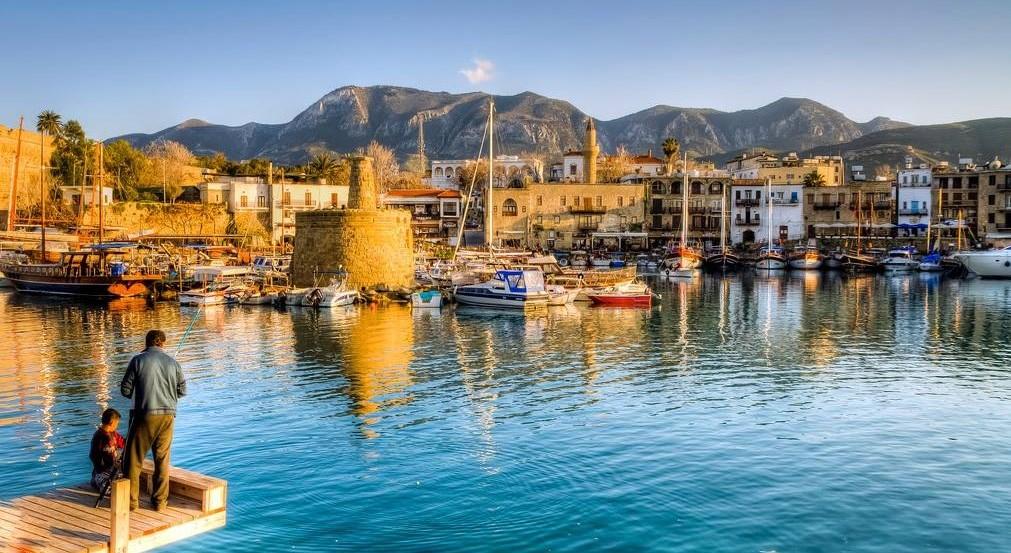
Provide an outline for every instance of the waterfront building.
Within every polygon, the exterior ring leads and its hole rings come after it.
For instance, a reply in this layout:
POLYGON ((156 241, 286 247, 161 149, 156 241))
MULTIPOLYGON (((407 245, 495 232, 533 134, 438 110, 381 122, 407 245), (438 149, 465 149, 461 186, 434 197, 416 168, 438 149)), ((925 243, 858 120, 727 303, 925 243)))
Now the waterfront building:
POLYGON ((731 228, 730 241, 734 244, 768 243, 770 235, 774 241, 798 240, 805 237, 804 204, 803 186, 799 184, 768 184, 760 179, 739 179, 732 182, 729 204, 731 228))
MULTIPOLYGON (((583 167, 586 160, 582 150, 571 150, 564 153, 562 162, 553 164, 550 169, 550 181, 557 182, 583 182, 584 176, 583 167)), ((654 156, 651 149, 644 154, 640 154, 632 157, 628 175, 622 177, 622 181, 632 180, 637 177, 662 176, 665 171, 665 161, 654 156)), ((598 157, 598 163, 604 160, 606 156, 598 157)))
MULTIPOLYGON (((933 174, 934 186, 939 189, 943 199, 939 215, 952 229, 956 228, 960 213, 964 226, 977 240, 1002 247, 1011 243, 1011 168, 1005 166, 996 156, 992 161, 978 166, 971 158, 961 158, 957 169, 952 170, 946 164, 939 167, 933 174)), ((946 242, 957 231, 951 230, 943 233, 946 242)), ((933 202, 936 208, 936 193, 933 202)))
POLYGON ((734 179, 768 179, 774 184, 803 184, 806 174, 815 173, 820 176, 824 186, 841 186, 844 182, 844 170, 842 156, 816 156, 812 158, 800 158, 797 153, 792 152, 780 158, 765 152, 750 154, 742 154, 725 163, 725 168, 734 179))
MULTIPOLYGON (((662 246, 672 241, 679 242, 681 237, 684 191, 682 187, 685 180, 683 172, 668 176, 638 176, 628 180, 628 184, 642 183, 646 197, 645 217, 650 246, 662 246)), ((688 203, 688 242, 712 245, 718 244, 721 236, 720 228, 724 195, 728 190, 731 180, 725 171, 713 170, 689 170, 687 176, 689 196, 688 203)), ((726 222, 729 241, 730 218, 726 217, 726 222)))
POLYGON ((348 203, 349 187, 345 185, 331 185, 320 179, 307 179, 302 176, 288 176, 279 181, 257 176, 234 176, 213 174, 207 176, 209 181, 198 184, 201 204, 223 204, 228 212, 233 215, 245 213, 256 215, 260 222, 270 229, 273 241, 290 240, 294 235, 294 213, 322 209, 344 209, 348 203))
POLYGON ((534 183, 520 187, 495 190, 493 211, 495 232, 494 241, 496 245, 526 248, 541 248, 553 250, 589 249, 595 246, 616 247, 620 239, 622 247, 645 247, 643 186, 638 183, 600 184, 568 183, 534 183))
MULTIPOLYGON (((518 186, 528 182, 543 182, 543 164, 540 159, 510 155, 500 155, 495 157, 494 163, 496 176, 495 177, 495 186, 518 186)), ((434 188, 459 190, 461 186, 460 177, 466 167, 478 161, 472 159, 466 160, 432 160, 431 165, 431 175, 428 179, 428 184, 434 188)))
POLYGON ((444 242, 455 245, 461 211, 461 194, 455 190, 429 189, 409 189, 405 190, 391 190, 383 196, 381 202, 385 207, 404 209, 411 213, 411 225, 416 241, 421 240, 444 242))
POLYGON ((893 236, 895 228, 894 182, 885 180, 853 180, 841 186, 816 186, 804 187, 803 211, 807 238, 855 238, 858 221, 861 225, 861 236, 893 236))
POLYGON ((931 168, 924 163, 914 167, 912 157, 906 156, 904 167, 897 172, 895 183, 896 191, 896 220, 897 230, 896 235, 900 237, 921 237, 927 234, 928 225, 932 224, 932 212, 931 208, 933 199, 932 188, 933 181, 931 168))

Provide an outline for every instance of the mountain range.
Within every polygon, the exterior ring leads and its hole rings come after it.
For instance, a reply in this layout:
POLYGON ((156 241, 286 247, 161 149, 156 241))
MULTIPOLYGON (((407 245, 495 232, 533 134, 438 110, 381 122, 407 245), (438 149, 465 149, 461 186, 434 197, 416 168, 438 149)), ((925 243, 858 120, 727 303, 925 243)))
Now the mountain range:
MULTIPOLYGON (((287 123, 275 124, 249 123, 239 126, 225 126, 192 119, 152 134, 135 133, 109 139, 123 139, 140 148, 158 140, 175 140, 197 154, 221 152, 233 160, 265 157, 280 163, 303 163, 315 147, 341 152, 353 151, 375 140, 393 149, 401 160, 417 151, 418 124, 423 121, 426 150, 429 159, 475 158, 482 141, 489 97, 495 100, 495 152, 507 154, 534 154, 549 160, 569 149, 580 149, 587 115, 570 103, 528 92, 501 97, 478 92, 455 94, 392 86, 343 86, 323 96, 287 123)), ((845 155, 850 161, 866 159, 866 164, 897 164, 908 151, 927 162, 967 155, 990 157, 1006 146, 1011 135, 1011 118, 989 119, 943 125, 914 126, 881 116, 866 122, 855 122, 838 111, 808 98, 783 98, 759 108, 729 112, 706 108, 688 108, 660 105, 615 119, 596 121, 599 142, 604 152, 612 152, 620 144, 634 152, 658 151, 665 137, 674 135, 691 154, 721 161, 748 149, 845 155)))

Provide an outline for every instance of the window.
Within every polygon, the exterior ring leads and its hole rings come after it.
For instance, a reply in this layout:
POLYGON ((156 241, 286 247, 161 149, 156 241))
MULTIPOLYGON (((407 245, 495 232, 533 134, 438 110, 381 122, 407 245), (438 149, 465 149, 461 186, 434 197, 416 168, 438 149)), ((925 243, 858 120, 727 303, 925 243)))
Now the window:
POLYGON ((988 178, 988 183, 991 187, 996 185, 996 175, 990 175, 988 178))
POLYGON ((630 196, 629 199, 629 204, 627 204, 631 207, 634 207, 636 204, 636 197, 634 196, 630 196))
POLYGON ((257 207, 258 207, 262 208, 267 207, 266 201, 266 197, 262 195, 259 195, 257 199, 257 207))
POLYGON ((337 207, 339 203, 339 195, 336 193, 331 193, 331 198, 330 203, 331 207, 337 207))
POLYGON ((559 224, 560 222, 560 216, 556 215, 555 215, 553 219, 553 221, 555 224, 559 224))
POLYGON ((623 197, 620 197, 620 195, 617 199, 617 207, 619 208, 623 207, 623 197))
POLYGON ((566 198, 565 196, 561 196, 560 199, 560 206, 565 207, 566 205, 566 198))
POLYGON ((543 221, 542 220, 542 216, 538 215, 536 218, 536 224, 541 225, 543 221))
POLYGON ((988 195, 988 205, 991 206, 995 205, 995 195, 988 195))
POLYGON ((283 197, 282 204, 286 206, 291 205, 291 195, 290 191, 285 191, 283 195, 283 197))
POLYGON ((988 216, 988 222, 991 223, 995 223, 995 213, 989 213, 988 216))
POLYGON ((577 168, 576 164, 570 164, 569 169, 569 175, 574 177, 577 173, 577 168))
POLYGON ((602 202, 602 198, 601 196, 597 196, 595 199, 595 206, 597 207, 601 207, 603 206, 602 202))
POLYGON ((311 206, 312 204, 312 196, 311 192, 306 191, 308 192, 305 192, 305 205, 307 206, 311 206))
POLYGON ((506 199, 503 205, 502 212, 503 216, 517 216, 517 205, 514 199, 506 199))
POLYGON ((536 205, 538 206, 542 206, 542 196, 538 195, 537 197, 536 195, 536 205))
POLYGON ((244 208, 248 207, 248 198, 244 193, 240 198, 240 208, 244 208))

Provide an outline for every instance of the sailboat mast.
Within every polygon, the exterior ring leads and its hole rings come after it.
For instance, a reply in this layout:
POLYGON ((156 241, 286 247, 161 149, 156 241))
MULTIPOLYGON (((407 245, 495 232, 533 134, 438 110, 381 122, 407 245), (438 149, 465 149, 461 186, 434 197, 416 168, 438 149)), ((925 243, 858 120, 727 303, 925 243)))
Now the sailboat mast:
POLYGON ((493 179, 493 172, 494 174, 493 161, 494 157, 493 150, 493 138, 494 134, 493 123, 494 102, 493 98, 489 100, 488 130, 489 134, 489 151, 488 158, 489 162, 488 171, 488 189, 486 207, 487 214, 486 237, 486 243, 491 253, 492 252, 494 232, 494 222, 493 179))
POLYGON ((772 229, 773 227, 771 199, 771 178, 767 177, 766 181, 767 189, 766 201, 767 207, 768 243, 769 249, 771 254, 773 244, 772 239, 772 229))
POLYGON ((41 220, 41 249, 42 261, 46 262, 46 200, 47 192, 45 176, 46 171, 45 150, 45 142, 46 134, 44 130, 40 132, 40 198, 41 220))
POLYGON ((683 195, 682 218, 681 248, 687 248, 688 213, 688 201, 689 197, 688 190, 687 167, 687 151, 684 155, 684 161, 682 169, 683 179, 683 195))
MULTIPOLYGON (((939 225, 940 225, 943 215, 942 207, 943 203, 943 195, 942 190, 938 187, 938 197, 937 220, 939 225)), ((939 226, 938 233, 938 243, 942 242, 941 241, 941 229, 939 226)), ((933 219, 931 216, 928 220, 928 234, 930 225, 929 219, 933 219)), ((929 242, 928 244, 928 252, 929 250, 929 242)))
MULTIPOLYGON (((928 214, 927 232, 926 243, 926 252, 929 254, 931 251, 931 235, 932 217, 928 214)), ((932 199, 932 193, 928 195, 928 206, 930 203, 930 199, 932 199)))
POLYGON ((98 166, 98 187, 99 209, 99 244, 104 244, 104 170, 103 166, 104 160, 104 144, 99 141, 98 166))
POLYGON ((857 221, 857 255, 860 255, 861 251, 861 237, 862 215, 862 191, 858 190, 857 221))
POLYGON ((14 221, 16 217, 17 187, 19 176, 19 170, 22 145, 22 138, 24 123, 24 118, 22 115, 19 120, 19 126, 17 136, 16 149, 10 193, 8 214, 7 219, 7 231, 9 232, 13 230, 14 221))
POLYGON ((721 246, 722 254, 726 254, 727 249, 726 242, 726 198, 728 191, 727 187, 723 185, 723 193, 721 196, 721 246))
POLYGON ((956 245, 957 251, 961 251, 962 247, 962 218, 963 214, 960 208, 957 213, 958 218, 956 222, 957 224, 957 241, 956 245))

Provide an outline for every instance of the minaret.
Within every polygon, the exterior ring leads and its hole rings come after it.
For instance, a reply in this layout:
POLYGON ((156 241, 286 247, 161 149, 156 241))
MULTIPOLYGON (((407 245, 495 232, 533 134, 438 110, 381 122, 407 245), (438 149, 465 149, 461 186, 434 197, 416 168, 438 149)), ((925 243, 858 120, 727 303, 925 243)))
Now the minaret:
POLYGON ((583 156, 584 174, 584 182, 590 184, 595 184, 597 181, 597 169, 596 165, 600 150, 597 144, 595 127, 592 118, 587 117, 586 132, 584 140, 583 156))

